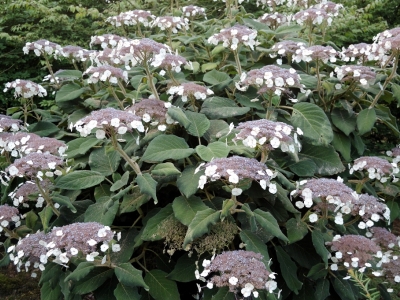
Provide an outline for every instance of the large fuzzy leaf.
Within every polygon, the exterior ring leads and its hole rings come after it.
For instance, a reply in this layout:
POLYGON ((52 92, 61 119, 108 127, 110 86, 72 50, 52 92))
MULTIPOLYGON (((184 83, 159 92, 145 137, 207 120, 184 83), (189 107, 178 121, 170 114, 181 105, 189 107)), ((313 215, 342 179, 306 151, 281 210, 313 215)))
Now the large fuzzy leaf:
POLYGON ((317 145, 327 145, 332 141, 333 137, 333 132, 328 118, 322 109, 315 104, 306 102, 301 102, 303 103, 298 103, 293 106, 293 111, 291 119, 293 126, 298 127, 303 131, 305 138, 309 139, 312 144, 317 145))
POLYGON ((342 172, 345 168, 342 163, 337 152, 336 152, 332 146, 325 147, 323 146, 316 146, 307 144, 303 144, 302 150, 299 154, 299 159, 311 159, 316 165, 316 173, 322 175, 333 175, 342 172))
POLYGON ((194 151, 194 149, 190 148, 184 139, 174 135, 159 135, 151 141, 143 155, 142 160, 148 162, 161 162, 168 159, 176 159, 174 160, 185 158, 191 155, 194 151))

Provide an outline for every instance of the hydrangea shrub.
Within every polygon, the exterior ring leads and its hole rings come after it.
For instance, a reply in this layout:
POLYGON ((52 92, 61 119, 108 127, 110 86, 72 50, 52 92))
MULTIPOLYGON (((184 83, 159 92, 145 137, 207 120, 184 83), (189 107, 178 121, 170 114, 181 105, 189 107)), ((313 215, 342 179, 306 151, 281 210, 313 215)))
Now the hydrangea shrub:
POLYGON ((329 1, 280 1, 257 1, 263 14, 257 16, 245 11, 245 2, 214 3, 225 12, 221 18, 211 18, 203 7, 189 5, 177 10, 148 11, 146 7, 109 16, 105 21, 107 30, 96 32, 88 43, 89 49, 68 45, 63 46, 43 39, 27 43, 22 53, 41 57, 50 73, 41 84, 21 79, 5 84, 4 93, 17 98, 22 106, 8 109, 8 115, 0 115, 1 204, 0 209, 1 267, 12 263, 17 270, 40 276, 42 299, 79 299, 88 295, 97 299, 225 299, 325 299, 329 296, 344 299, 387 299, 399 292, 400 272, 400 232, 396 230, 400 214, 398 201, 400 149, 394 141, 400 136, 396 120, 387 105, 400 98, 397 80, 400 28, 383 31, 373 41, 340 49, 324 38, 344 7, 329 1), (388 136, 385 152, 366 147, 377 127, 388 136), (36 100, 54 95, 54 106, 48 111, 37 109, 36 100), (69 61, 72 69, 53 71, 52 65, 55 60, 69 61))

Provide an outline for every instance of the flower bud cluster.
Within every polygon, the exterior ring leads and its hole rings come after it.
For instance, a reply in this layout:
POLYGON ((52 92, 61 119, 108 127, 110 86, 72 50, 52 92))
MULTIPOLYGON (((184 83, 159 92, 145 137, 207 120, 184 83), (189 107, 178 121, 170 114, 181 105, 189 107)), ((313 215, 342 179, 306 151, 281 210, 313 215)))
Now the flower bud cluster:
POLYGON ((146 27, 151 27, 152 22, 155 18, 156 17, 149 12, 151 11, 139 10, 135 10, 131 11, 127 11, 119 14, 119 15, 107 18, 106 21, 117 27, 121 27, 122 25, 133 26, 139 24, 141 24, 146 27))
MULTIPOLYGON (((41 208, 45 200, 41 194, 38 187, 36 183, 32 181, 26 181, 26 182, 19 184, 17 188, 12 192, 8 195, 13 202, 13 206, 18 206, 22 204, 23 207, 30 207, 27 203, 29 201, 36 201, 35 207, 41 208)), ((40 186, 47 194, 53 186, 53 184, 49 179, 45 179, 40 182, 40 186)))
POLYGON ((367 61, 378 60, 378 58, 376 55, 375 46, 370 44, 362 43, 358 43, 360 44, 353 44, 348 46, 348 48, 343 48, 341 52, 340 53, 341 59, 346 62, 352 61, 350 62, 352 62, 358 59, 358 63, 363 63, 367 61))
POLYGON ((14 119, 9 116, 8 116, 1 114, 0 115, 0 133, 5 132, 16 132, 24 128, 23 127, 22 124, 21 126, 22 121, 18 119, 14 119))
POLYGON ((81 48, 83 47, 69 45, 64 47, 60 50, 60 53, 63 57, 71 59, 74 61, 83 62, 89 59, 90 59, 91 54, 92 56, 95 51, 93 50, 88 50, 81 48))
POLYGON ((192 18, 200 16, 204 16, 205 19, 207 19, 205 12, 205 8, 197 6, 191 5, 187 6, 182 7, 182 11, 185 17, 192 18))
POLYGON ((291 195, 299 194, 303 201, 298 201, 294 204, 300 209, 304 207, 308 208, 312 207, 314 198, 319 198, 327 200, 331 203, 352 203, 357 196, 353 190, 347 186, 342 182, 337 180, 325 178, 320 178, 316 179, 304 180, 300 182, 301 189, 297 190, 291 192, 291 195))
POLYGON ((390 151, 387 151, 386 154, 391 157, 393 157, 393 163, 398 164, 396 163, 400 162, 400 145, 398 145, 398 146, 394 148, 390 151))
POLYGON ((230 184, 236 185, 243 179, 249 179, 258 181, 261 187, 265 190, 268 185, 269 189, 269 192, 275 194, 277 191, 277 186, 269 181, 276 175, 262 163, 255 159, 237 156, 233 156, 228 158, 217 158, 208 163, 201 163, 194 173, 197 173, 203 166, 205 170, 205 174, 200 176, 198 188, 203 189, 208 180, 213 181, 219 180, 221 179, 226 181, 230 184))
POLYGON ((370 230, 372 234, 372 240, 379 246, 386 249, 391 249, 395 247, 400 247, 399 241, 400 243, 399 237, 398 237, 389 231, 385 228, 381 227, 372 227, 370 230))
MULTIPOLYGON (((173 95, 176 94, 180 96, 181 96, 182 102, 187 102, 188 98, 192 97, 197 100, 204 100, 210 95, 215 94, 211 90, 206 87, 190 82, 185 82, 187 83, 183 83, 179 86, 173 86, 168 89, 167 94, 173 95)), ((171 100, 173 96, 171 96, 170 99, 171 100)))
POLYGON ((306 47, 305 43, 301 42, 297 42, 288 40, 286 41, 282 41, 275 44, 271 47, 271 51, 276 52, 271 54, 270 53, 270 57, 276 57, 276 55, 285 56, 292 56, 300 49, 305 49, 306 47))
POLYGON ((111 66, 105 65, 97 67, 90 66, 83 74, 91 74, 87 81, 94 84, 100 81, 104 82, 108 82, 112 84, 118 84, 118 79, 128 82, 128 76, 127 71, 123 71, 122 69, 111 66))
POLYGON ((24 54, 28 54, 31 50, 32 51, 34 52, 36 56, 46 55, 53 56, 56 58, 58 53, 61 51, 61 46, 55 43, 51 42, 47 40, 42 39, 34 42, 30 42, 26 43, 23 49, 24 54))
POLYGON ((43 176, 50 177, 62 175, 61 171, 56 167, 64 165, 64 160, 61 158, 48 153, 40 153, 32 152, 24 157, 17 159, 5 169, 5 172, 8 173, 10 178, 17 177, 21 177, 25 176, 32 179, 37 178, 41 181, 43 176))
POLYGON ((354 216, 360 216, 362 220, 358 224, 358 228, 363 229, 369 228, 375 225, 374 222, 378 222, 382 219, 388 221, 390 220, 390 211, 389 207, 385 204, 379 201, 376 197, 366 194, 361 194, 350 204, 346 205, 351 209, 351 214, 354 216))
POLYGON ((344 8, 342 4, 338 4, 333 2, 324 0, 320 3, 313 6, 313 8, 325 10, 328 15, 333 16, 335 17, 339 15, 339 11, 344 8))
POLYGON ((323 23, 324 21, 327 25, 331 25, 332 19, 332 18, 324 9, 312 8, 308 8, 308 9, 300 11, 293 16, 293 20, 297 22, 300 25, 308 24, 311 25, 319 25, 323 23))
POLYGON ((161 131, 165 131, 167 123, 172 125, 173 121, 169 119, 167 113, 167 109, 172 106, 170 103, 155 99, 142 99, 142 100, 127 108, 126 111, 134 114, 135 115, 140 117, 145 124, 148 123, 151 127, 157 126, 157 129, 161 131))
POLYGON ((2 232, 4 228, 8 228, 10 224, 14 223, 17 228, 20 224, 20 221, 21 217, 18 209, 14 207, 6 205, 0 205, 0 233, 2 232))
POLYGON ((361 157, 355 160, 353 165, 349 171, 351 175, 355 171, 360 171, 367 170, 369 179, 376 179, 383 183, 387 181, 391 176, 394 178, 394 174, 398 173, 399 169, 396 163, 390 163, 386 160, 378 157, 370 156, 364 156, 366 157, 361 157))
POLYGON ((285 0, 257 0, 256 4, 257 6, 262 5, 262 8, 268 7, 269 9, 273 11, 274 10, 276 6, 284 4, 287 1, 285 0))
POLYGON ((237 50, 239 44, 243 44, 249 47, 253 50, 255 45, 256 47, 259 43, 256 40, 257 35, 257 31, 249 28, 243 25, 236 24, 233 27, 221 29, 220 33, 215 34, 208 38, 208 43, 215 45, 222 42, 224 47, 233 50, 237 50))
POLYGON ((311 46, 306 48, 302 48, 298 49, 293 57, 293 61, 299 63, 302 61, 306 62, 315 61, 322 61, 323 63, 327 63, 328 61, 332 62, 336 62, 336 57, 338 53, 335 49, 330 46, 324 46, 314 45, 316 46, 311 46))
POLYGON ((4 133, 0 133, 0 150, 2 154, 5 151, 11 153, 11 156, 16 157, 24 156, 32 152, 43 153, 48 153, 56 155, 63 156, 67 148, 66 144, 63 142, 53 138, 41 137, 33 133, 23 132, 17 132, 16 134, 4 133))
POLYGON ((211 289, 215 286, 220 288, 225 286, 229 287, 229 291, 236 294, 240 292, 245 297, 253 296, 254 298, 258 298, 258 290, 266 290, 271 294, 277 287, 277 283, 272 279, 275 279, 275 274, 267 270, 267 269, 262 260, 263 256, 261 254, 250 251, 239 250, 237 251, 229 251, 221 253, 211 260, 204 260, 202 264, 204 268, 203 272, 196 276, 204 278, 211 273, 215 274, 208 280, 207 287, 211 289))
POLYGON ((281 25, 288 23, 288 19, 286 15, 276 12, 274 13, 266 13, 260 17, 259 16, 258 21, 262 23, 267 25, 273 29, 275 29, 281 25))
POLYGON ((183 29, 188 30, 189 28, 189 20, 186 18, 179 17, 173 16, 160 16, 162 17, 157 17, 153 22, 152 27, 158 26, 156 27, 160 28, 163 31, 167 30, 172 32, 173 33, 179 33, 177 32, 183 29))
POLYGON ((17 99, 17 97, 30 98, 34 96, 36 96, 43 97, 47 95, 47 91, 40 85, 33 82, 29 80, 25 80, 17 79, 14 81, 6 83, 5 88, 2 92, 6 92, 10 89, 14 89, 14 95, 17 99))
POLYGON ((173 71, 177 73, 181 72, 181 66, 185 64, 185 65, 189 65, 189 64, 185 58, 179 55, 175 54, 167 53, 163 51, 153 57, 155 58, 154 59, 151 64, 152 66, 161 68, 162 70, 160 73, 161 77, 165 75, 165 70, 168 71, 173 71))
POLYGON ((242 91, 246 91, 249 86, 255 86, 258 90, 258 94, 268 93, 272 93, 279 96, 285 91, 290 88, 295 87, 303 89, 303 86, 300 82, 300 77, 293 68, 288 69, 284 69, 273 65, 268 65, 259 69, 254 69, 246 73, 242 73, 240 80, 236 85, 237 88, 242 91))
POLYGON ((356 82, 360 83, 362 85, 366 86, 370 83, 372 83, 373 84, 376 78, 376 74, 375 72, 372 68, 364 66, 349 65, 345 65, 340 67, 336 67, 335 70, 337 77, 341 82, 345 82, 349 83, 356 82))
POLYGON ((343 235, 345 236, 336 235, 330 244, 331 250, 335 251, 335 255, 330 257, 333 263, 330 267, 333 271, 338 270, 338 264, 341 263, 347 268, 356 268, 360 272, 364 272, 366 267, 371 267, 373 261, 375 257, 380 255, 381 248, 372 241, 364 236, 358 235, 343 235))
MULTIPOLYGON (((16 246, 11 246, 8 250, 11 259, 17 267, 18 271, 25 265, 26 271, 33 263, 33 268, 43 271, 48 261, 64 265, 68 263, 71 257, 80 256, 84 257, 90 262, 100 255, 100 251, 105 253, 111 250, 114 252, 120 251, 120 245, 112 242, 114 234, 109 227, 95 222, 88 222, 84 223, 75 223, 60 227, 54 227, 51 232, 47 233, 40 232, 29 235, 19 241, 16 246)), ((104 255, 102 263, 105 263, 106 255, 104 255)))
POLYGON ((94 45, 100 45, 102 49, 109 48, 113 48, 117 46, 118 42, 123 41, 127 40, 126 39, 120 36, 113 34, 103 34, 105 35, 97 36, 92 36, 91 38, 90 47, 92 47, 94 45))
POLYGON ((253 148, 265 146, 269 150, 279 148, 284 152, 289 152, 296 153, 301 147, 296 134, 302 135, 302 132, 300 128, 292 135, 293 127, 284 123, 261 119, 261 120, 242 122, 236 128, 240 131, 233 140, 242 140, 243 144, 247 147, 253 148))
POLYGON ((374 37, 374 42, 377 46, 382 48, 387 52, 395 51, 399 51, 400 49, 400 26, 389 30, 386 30, 383 32, 374 37))
POLYGON ((118 133, 119 134, 125 134, 128 130, 135 129, 140 132, 144 132, 145 130, 140 117, 135 115, 132 113, 125 111, 118 110, 113 108, 106 108, 96 111, 92 111, 91 114, 76 122, 75 124, 71 123, 70 125, 70 129, 74 128, 79 132, 81 136, 86 137, 91 133, 93 129, 97 128, 96 133, 96 137, 99 139, 105 139, 106 134, 110 135, 118 133))

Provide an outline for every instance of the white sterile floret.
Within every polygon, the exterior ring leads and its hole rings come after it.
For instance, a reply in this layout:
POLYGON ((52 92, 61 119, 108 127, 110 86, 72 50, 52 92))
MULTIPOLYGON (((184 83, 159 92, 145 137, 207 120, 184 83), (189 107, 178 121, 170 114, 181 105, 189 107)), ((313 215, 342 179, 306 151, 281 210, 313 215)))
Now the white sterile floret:
POLYGON ((254 287, 251 283, 246 283, 244 288, 241 289, 241 292, 244 297, 248 297, 250 296, 252 291, 253 291, 254 287))
POLYGON ((275 194, 277 192, 277 188, 276 184, 270 183, 269 186, 269 191, 271 194, 275 194))
POLYGON ((239 182, 239 178, 237 174, 235 174, 233 170, 228 169, 227 172, 230 175, 228 180, 230 181, 228 182, 234 183, 235 183, 235 184, 239 182))
POLYGON ((232 190, 232 194, 233 196, 237 196, 241 195, 243 191, 241 190, 243 189, 237 188, 233 188, 232 190))
POLYGON ((205 268, 209 267, 211 263, 211 260, 204 259, 202 263, 202 266, 205 268))
POLYGON ((309 215, 309 220, 311 223, 315 223, 318 219, 318 215, 314 213, 313 213, 309 215))
POLYGON ((235 277, 230 277, 229 279, 229 283, 233 285, 236 285, 238 281, 239 280, 235 277))
POLYGON ((121 248, 119 244, 113 244, 112 247, 112 251, 114 252, 118 252, 122 249, 121 248))

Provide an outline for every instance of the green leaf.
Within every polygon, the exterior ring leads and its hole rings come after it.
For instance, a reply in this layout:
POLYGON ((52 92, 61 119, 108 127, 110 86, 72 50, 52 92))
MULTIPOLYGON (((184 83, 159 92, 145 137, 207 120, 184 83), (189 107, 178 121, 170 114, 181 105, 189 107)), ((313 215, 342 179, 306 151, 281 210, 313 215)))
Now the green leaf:
POLYGON ((311 279, 312 280, 318 280, 318 279, 326 277, 326 276, 328 273, 328 269, 326 268, 324 263, 318 263, 311 268, 307 275, 307 277, 311 279))
POLYGON ((276 246, 275 248, 281 272, 282 275, 286 283, 290 290, 292 290, 297 295, 302 286, 302 282, 298 280, 297 273, 297 267, 288 254, 283 250, 281 246, 276 246))
POLYGON ((316 77, 311 75, 305 74, 300 74, 301 81, 300 79, 301 84, 305 85, 305 88, 308 89, 314 90, 317 87, 318 81, 316 77))
POLYGON ((69 197, 58 194, 56 194, 52 196, 53 203, 54 202, 60 204, 61 206, 63 205, 67 207, 74 213, 78 212, 77 211, 77 210, 71 202, 70 198, 69 197))
POLYGON ((135 237, 138 235, 138 231, 134 228, 130 228, 129 231, 124 231, 122 232, 120 241, 117 242, 120 246, 121 250, 117 252, 112 252, 110 256, 111 256, 111 261, 115 264, 120 263, 124 263, 129 261, 134 251, 135 237))
POLYGON ((139 175, 136 177, 136 181, 139 187, 141 192, 150 196, 153 198, 155 204, 159 203, 156 194, 156 192, 157 182, 152 178, 150 174, 146 173, 145 174, 139 175))
POLYGON ((324 300, 325 299, 330 295, 329 291, 330 287, 330 283, 328 279, 324 278, 320 278, 316 283, 315 290, 314 296, 315 294, 316 299, 320 300, 324 300))
POLYGON ((41 291, 41 295, 40 299, 43 300, 55 300, 62 299, 61 287, 58 285, 57 285, 54 287, 53 288, 49 282, 45 282, 42 286, 40 290, 41 291))
POLYGON ((223 288, 218 288, 218 290, 216 294, 211 297, 211 300, 233 300, 237 299, 234 293, 230 292, 228 287, 221 287, 223 288))
MULTIPOLYGON (((129 178, 129 171, 126 171, 122 176, 120 179, 116 180, 110 188, 111 193, 112 192, 116 191, 120 189, 126 185, 127 185, 129 178)), ((113 175, 115 174, 119 174, 117 173, 113 173, 113 175)))
POLYGON ((175 216, 183 225, 188 226, 194 218, 197 212, 207 209, 207 207, 200 198, 195 196, 191 196, 187 198, 183 196, 178 196, 180 197, 175 198, 172 204, 173 211, 175 216))
POLYGON ((85 277, 95 268, 95 265, 91 262, 81 262, 74 271, 65 278, 65 281, 69 281, 70 280, 75 281, 79 281, 85 277))
POLYGON ((105 196, 97 201, 95 204, 90 205, 87 209, 85 213, 84 222, 97 222, 102 224, 106 226, 111 226, 118 211, 119 206, 119 202, 113 200, 107 196, 105 196))
POLYGON ((290 170, 291 171, 297 175, 303 177, 311 177, 315 174, 317 167, 314 161, 310 159, 304 158, 305 159, 301 159, 297 162, 288 166, 290 170))
POLYGON ((229 125, 223 120, 210 120, 210 127, 207 131, 203 136, 203 138, 207 140, 209 143, 217 141, 218 139, 227 134, 229 129, 229 125))
POLYGON ((38 215, 37 217, 36 213, 32 210, 25 214, 25 223, 27 227, 33 230, 35 227, 38 220, 38 215))
POLYGON ((288 238, 290 243, 294 243, 295 242, 303 239, 304 237, 308 232, 308 228, 306 223, 300 220, 294 219, 296 218, 292 218, 286 222, 286 226, 288 238))
POLYGON ((263 211, 259 209, 255 209, 257 210, 254 210, 254 216, 257 222, 267 233, 279 238, 280 239, 286 242, 289 242, 288 238, 282 233, 276 220, 272 215, 271 213, 263 211))
POLYGON ((276 196, 279 201, 287 211, 292 213, 295 214, 300 214, 300 213, 293 205, 291 201, 288 197, 288 192, 284 189, 278 184, 276 184, 277 190, 276 196))
POLYGON ((275 32, 270 29, 269 26, 254 19, 245 18, 243 19, 244 25, 249 26, 257 30, 258 31, 263 30, 264 34, 265 33, 275 34, 275 32))
POLYGON ((167 278, 173 280, 180 282, 188 282, 196 280, 195 275, 197 257, 193 256, 193 254, 190 258, 186 253, 185 255, 181 256, 176 263, 174 269, 168 274, 167 278))
POLYGON ((260 253, 263 257, 262 261, 263 261, 265 265, 269 270, 269 264, 270 256, 269 258, 268 248, 267 248, 265 243, 254 233, 248 230, 242 230, 240 233, 240 237, 242 241, 245 245, 247 251, 252 251, 256 253, 260 253))
POLYGON ((78 79, 82 78, 82 72, 78 70, 60 70, 57 72, 57 76, 58 78, 71 79, 78 79))
POLYGON ((217 87, 218 90, 222 89, 229 84, 232 80, 228 74, 224 72, 222 72, 218 71, 214 69, 204 74, 203 79, 203 81, 217 87))
POLYGON ((214 158, 226 158, 228 155, 230 151, 230 147, 228 147, 225 143, 221 142, 214 142, 212 143, 211 143, 206 146, 202 145, 198 145, 195 149, 197 154, 199 155, 201 159, 208 162, 212 160, 214 158))
POLYGON ((42 137, 47 137, 52 135, 60 131, 60 130, 57 126, 52 123, 44 121, 40 121, 38 122, 33 124, 28 127, 29 132, 34 133, 42 137))
POLYGON ((137 287, 136 286, 145 288, 147 290, 149 288, 144 281, 142 275, 142 271, 139 270, 135 268, 130 264, 132 263, 125 263, 115 266, 114 270, 119 282, 125 285, 133 287, 137 287))
POLYGON ((351 161, 351 154, 350 156, 351 148, 351 141, 349 137, 343 134, 334 132, 334 138, 332 142, 333 147, 342 155, 346 162, 347 161, 351 161))
POLYGON ((137 211, 136 210, 140 207, 145 203, 147 203, 151 198, 151 196, 142 193, 140 190, 139 186, 134 186, 136 187, 133 187, 130 193, 125 195, 124 194, 123 200, 120 206, 120 214, 137 211))
MULTIPOLYGON (((206 63, 201 65, 201 72, 204 73, 207 71, 211 70, 216 69, 216 68, 218 65, 218 63, 217 63, 209 62, 211 63, 206 63)), ((214 54, 213 52, 212 54, 214 54)))
POLYGON ((356 126, 356 118, 355 114, 343 109, 335 108, 334 108, 331 114, 332 122, 335 126, 348 136, 351 133, 355 130, 356 126))
POLYGON ((191 242, 198 237, 202 236, 204 234, 209 232, 209 227, 215 224, 219 221, 220 217, 220 212, 215 210, 208 208, 201 211, 198 211, 190 224, 189 224, 187 233, 184 240, 183 247, 184 248, 191 242))
POLYGON ((47 232, 49 228, 49 224, 52 216, 53 216, 53 212, 52 208, 48 206, 49 207, 46 207, 41 211, 38 213, 42 223, 43 229, 46 233, 47 232))
POLYGON ((161 300, 170 299, 179 300, 180 298, 179 292, 177 286, 175 282, 166 278, 167 274, 166 272, 156 269, 154 269, 146 273, 144 280, 149 287, 149 292, 152 297, 156 300, 161 300))
POLYGON ((187 197, 189 197, 197 192, 200 176, 204 174, 203 172, 197 172, 196 174, 194 173, 196 168, 194 167, 189 167, 185 168, 180 177, 178 177, 177 181, 177 185, 181 193, 187 197))
POLYGON ((157 164, 151 172, 152 175, 161 176, 168 176, 175 175, 179 175, 182 173, 170 162, 166 162, 168 163, 163 163, 157 164))
POLYGON ((95 290, 99 287, 108 279, 114 274, 114 270, 107 267, 96 267, 91 271, 88 274, 73 286, 73 293, 81 295, 86 294, 95 290))
POLYGON ((368 108, 361 111, 360 112, 357 117, 357 126, 359 133, 359 135, 362 135, 370 131, 374 125, 376 121, 376 113, 374 109, 370 109, 368 108))
POLYGON ((94 171, 81 170, 77 170, 62 176, 58 177, 55 182, 57 188, 71 190, 78 190, 88 188, 99 184, 105 179, 104 175, 94 171))
POLYGON ((142 298, 138 291, 136 287, 133 287, 119 283, 114 291, 114 296, 115 296, 117 300, 139 300, 142 298))
POLYGON ((194 152, 194 149, 190 148, 184 139, 173 135, 159 135, 151 141, 142 157, 141 161, 152 162, 161 162, 168 159, 172 159, 176 160, 188 157, 194 152))
POLYGON ((316 251, 320 256, 321 257, 325 264, 325 268, 328 268, 328 256, 330 252, 326 249, 325 245, 325 241, 323 235, 321 231, 317 229, 314 229, 312 232, 312 242, 316 251))
POLYGON ((162 237, 160 234, 160 224, 166 219, 174 215, 172 207, 172 204, 170 203, 159 211, 159 212, 148 220, 145 226, 142 234, 141 239, 145 241, 154 241, 162 239, 162 237))
POLYGON ((96 138, 84 137, 86 138, 78 138, 71 141, 67 143, 68 148, 66 152, 68 160, 69 159, 76 157, 76 156, 85 154, 88 151, 95 146, 101 141, 96 138))
POLYGON ((275 34, 278 35, 289 35, 294 34, 302 30, 302 26, 301 26, 297 24, 293 24, 289 25, 282 25, 278 27, 275 31, 275 34))
POLYGON ((198 137, 202 137, 207 130, 208 130, 210 126, 210 122, 204 114, 202 114, 190 111, 185 111, 185 114, 190 121, 190 125, 186 128, 188 133, 194 136, 198 137))
POLYGON ((121 158, 117 151, 112 151, 106 152, 105 146, 101 148, 96 149, 90 153, 88 162, 91 170, 98 172, 105 176, 113 174, 118 168, 121 158))
POLYGON ((315 163, 317 168, 316 170, 317 174, 324 175, 333 175, 341 172, 345 170, 345 168, 340 160, 339 156, 332 146, 325 147, 323 146, 316 146, 303 143, 302 151, 298 154, 300 159, 311 159, 315 163))
POLYGON ((348 280, 345 280, 341 278, 338 276, 334 277, 336 278, 332 278, 333 280, 333 285, 334 289, 339 296, 341 300, 356 300, 355 296, 348 280))
POLYGON ((293 108, 293 112, 291 118, 292 125, 301 129, 304 133, 304 137, 310 140, 313 145, 326 145, 330 143, 333 138, 333 134, 330 122, 323 110, 316 105, 312 103, 304 102, 294 104, 293 108))
POLYGON ((173 119, 177 121, 183 126, 186 128, 191 124, 191 122, 187 117, 185 113, 180 108, 176 107, 171 107, 169 108, 168 109, 168 115, 173 119))
POLYGON ((85 87, 83 88, 79 85, 74 83, 70 83, 61 87, 61 88, 56 94, 55 100, 57 103, 62 102, 73 100, 77 98, 85 92, 87 88, 85 87))
POLYGON ((250 107, 239 107, 234 101, 227 98, 217 97, 212 97, 205 100, 202 106, 200 113, 204 113, 208 118, 213 119, 217 119, 226 118, 243 115, 250 111, 250 107))

